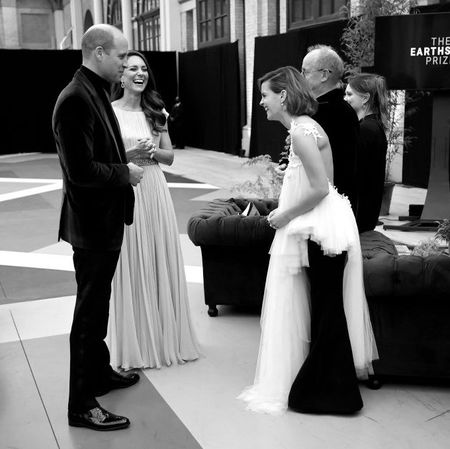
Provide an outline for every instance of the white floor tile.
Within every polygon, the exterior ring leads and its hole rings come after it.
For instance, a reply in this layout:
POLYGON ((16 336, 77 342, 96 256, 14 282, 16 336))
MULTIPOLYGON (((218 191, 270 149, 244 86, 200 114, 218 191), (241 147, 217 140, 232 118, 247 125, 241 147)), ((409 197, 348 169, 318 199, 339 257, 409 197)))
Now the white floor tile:
POLYGON ((2 305, 0 307, 0 313, 11 312, 18 330, 19 335, 21 340, 39 338, 70 333, 75 297, 69 296, 67 297, 55 298, 2 305))
POLYGON ((19 339, 10 310, 6 308, 0 308, 0 343, 18 341, 19 339))

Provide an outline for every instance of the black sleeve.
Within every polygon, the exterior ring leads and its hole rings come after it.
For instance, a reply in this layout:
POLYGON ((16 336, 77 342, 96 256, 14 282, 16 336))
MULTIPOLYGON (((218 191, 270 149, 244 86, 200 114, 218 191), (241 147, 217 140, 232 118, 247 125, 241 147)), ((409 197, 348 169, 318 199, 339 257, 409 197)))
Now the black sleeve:
POLYGON ((60 157, 62 167, 71 183, 81 186, 98 188, 111 187, 122 187, 129 184, 129 170, 126 164, 119 164, 102 162, 94 159, 94 129, 95 119, 92 109, 80 96, 68 96, 61 102, 55 115, 54 126, 54 131, 57 142, 58 153, 60 157))
POLYGON ((341 102, 320 105, 318 112, 314 117, 324 129, 328 136, 332 150, 334 171, 334 184, 340 193, 345 194, 349 199, 355 214, 357 206, 356 202, 357 176, 357 148, 359 136, 359 124, 357 116, 352 107, 342 100, 341 102))

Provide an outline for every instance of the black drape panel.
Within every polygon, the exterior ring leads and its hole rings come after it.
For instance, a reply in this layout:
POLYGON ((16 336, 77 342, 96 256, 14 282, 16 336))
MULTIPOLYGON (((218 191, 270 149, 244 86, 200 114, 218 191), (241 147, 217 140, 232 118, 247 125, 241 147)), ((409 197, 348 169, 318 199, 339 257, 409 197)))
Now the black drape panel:
POLYGON ((240 106, 240 92, 238 47, 237 43, 225 44, 179 54, 179 83, 181 100, 184 106, 185 120, 185 143, 191 146, 234 154, 239 154, 241 143, 240 106))
POLYGON ((177 94, 177 78, 176 55, 175 51, 162 52, 154 51, 140 51, 146 58, 153 73, 155 78, 156 88, 165 103, 166 109, 169 113, 177 94))
POLYGON ((406 94, 405 109, 405 119, 404 123, 405 137, 408 141, 404 146, 403 157, 402 183, 427 189, 430 170, 432 127, 433 98, 431 93, 423 92, 412 92, 406 94))
POLYGON ((269 122, 266 118, 266 112, 259 106, 260 94, 257 84, 257 80, 266 73, 279 67, 291 65, 301 70, 301 62, 309 46, 317 44, 324 44, 332 46, 339 51, 342 32, 347 22, 343 20, 294 31, 285 34, 255 38, 254 76, 252 110, 250 153, 251 157, 263 154, 269 154, 274 161, 278 161, 279 155, 283 148, 287 131, 279 122, 269 122))
MULTIPOLYGON (((0 154, 5 154, 23 152, 56 152, 52 133, 51 122, 54 105, 60 92, 72 78, 74 73, 82 63, 81 50, 12 50, 0 49, 0 56, 3 63, 3 68, 0 72, 0 84, 3 88, 3 106, 0 110, 0 121, 2 128, 2 144, 0 150, 0 154)), ((176 52, 143 52, 148 59, 155 76, 157 87, 169 108, 176 94, 176 52)))

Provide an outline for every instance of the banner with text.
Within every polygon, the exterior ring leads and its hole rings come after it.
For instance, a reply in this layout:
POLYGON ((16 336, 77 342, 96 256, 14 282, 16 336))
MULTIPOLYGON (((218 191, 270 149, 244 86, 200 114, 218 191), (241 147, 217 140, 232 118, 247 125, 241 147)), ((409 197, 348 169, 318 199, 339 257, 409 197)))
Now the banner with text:
POLYGON ((375 25, 375 71, 386 77, 389 89, 404 89, 408 90, 429 89, 450 89, 450 13, 434 13, 384 17, 377 17, 375 25))

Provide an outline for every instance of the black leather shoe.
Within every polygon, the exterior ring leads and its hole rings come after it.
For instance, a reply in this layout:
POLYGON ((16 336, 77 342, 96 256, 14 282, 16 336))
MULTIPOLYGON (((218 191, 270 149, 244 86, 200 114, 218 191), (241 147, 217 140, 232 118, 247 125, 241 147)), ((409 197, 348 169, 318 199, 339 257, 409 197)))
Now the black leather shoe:
POLYGON ((110 391, 116 389, 126 388, 131 386, 135 384, 139 381, 140 377, 138 373, 132 373, 122 374, 115 371, 112 371, 108 378, 106 380, 103 385, 96 389, 95 396, 101 396, 108 393, 110 391))
POLYGON ((68 412, 68 421, 70 426, 80 427, 84 427, 99 431, 109 431, 127 428, 130 424, 129 419, 125 417, 116 415, 99 406, 83 413, 68 412))

